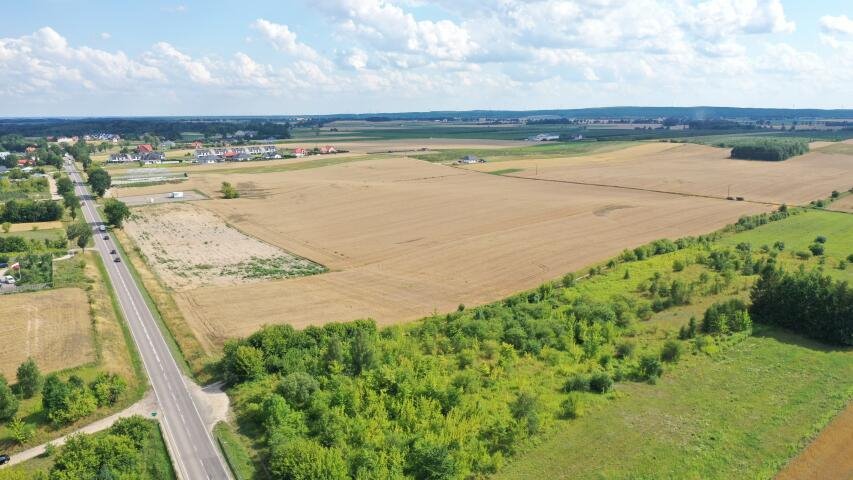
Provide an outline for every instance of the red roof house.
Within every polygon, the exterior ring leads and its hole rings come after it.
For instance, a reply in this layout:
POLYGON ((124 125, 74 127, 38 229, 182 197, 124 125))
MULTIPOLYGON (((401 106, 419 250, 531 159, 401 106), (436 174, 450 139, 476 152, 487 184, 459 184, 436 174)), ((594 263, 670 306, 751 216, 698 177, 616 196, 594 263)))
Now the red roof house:
POLYGON ((337 151, 334 146, 327 145, 325 146, 320 147, 320 152, 321 154, 325 154, 336 153, 337 151))
POLYGON ((142 144, 137 146, 137 152, 140 153, 149 153, 153 151, 153 149, 152 145, 148 144, 142 144))
POLYGON ((305 149, 300 147, 295 147, 297 148, 294 148, 293 152, 295 156, 300 157, 305 156, 307 152, 306 151, 305 149))
POLYGON ((203 148, 203 142, 196 140, 198 141, 193 141, 192 144, 191 144, 194 149, 199 149, 203 148))

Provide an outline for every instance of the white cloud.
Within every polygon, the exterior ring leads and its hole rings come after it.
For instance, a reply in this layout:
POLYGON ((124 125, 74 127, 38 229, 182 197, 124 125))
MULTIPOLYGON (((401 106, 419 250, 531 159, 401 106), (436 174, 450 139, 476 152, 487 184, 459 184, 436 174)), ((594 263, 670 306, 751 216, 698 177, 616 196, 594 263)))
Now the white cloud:
POLYGON ((831 34, 840 34, 853 35, 853 19, 848 18, 846 15, 832 16, 827 15, 820 18, 820 23, 821 29, 825 32, 831 34))
POLYGON ((195 60, 188 55, 181 52, 172 45, 166 42, 157 42, 146 56, 148 63, 163 68, 176 68, 182 71, 187 75, 189 79, 198 84, 209 85, 220 83, 220 81, 214 77, 207 65, 203 61, 195 60))
POLYGON ((434 59, 453 60, 462 60, 479 48, 471 39, 468 31, 450 20, 441 20, 437 21, 423 20, 419 21, 411 14, 390 2, 383 0, 321 0, 315 3, 335 20, 340 22, 341 28, 347 35, 353 35, 385 51, 403 52, 424 54, 434 59))
POLYGON ((111 34, 107 32, 104 32, 100 33, 100 38, 104 40, 108 40, 111 38, 111 34))
POLYGON ((275 49, 296 57, 305 59, 316 60, 320 58, 316 51, 311 47, 298 41, 296 33, 292 32, 287 25, 279 24, 263 19, 257 19, 252 25, 253 28, 259 31, 269 42, 275 49))

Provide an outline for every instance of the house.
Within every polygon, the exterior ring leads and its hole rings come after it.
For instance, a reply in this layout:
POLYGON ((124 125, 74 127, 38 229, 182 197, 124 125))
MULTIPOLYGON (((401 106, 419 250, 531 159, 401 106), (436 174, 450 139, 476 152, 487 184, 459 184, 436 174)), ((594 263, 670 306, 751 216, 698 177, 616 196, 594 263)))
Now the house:
POLYGON ((191 143, 192 148, 196 149, 196 150, 204 148, 203 147, 203 142, 196 140, 191 143))
POLYGON ((323 154, 328 154, 337 153, 337 151, 334 146, 327 145, 325 146, 320 147, 320 153, 323 154))
POLYGON ((306 149, 300 147, 296 147, 293 151, 294 156, 298 158, 300 157, 304 157, 307 153, 306 149))
POLYGON ((252 157, 246 153, 242 152, 238 153, 231 158, 232 161, 247 161, 251 159, 252 157))
POLYGON ((213 154, 205 154, 203 155, 197 156, 196 162, 200 164, 212 164, 220 162, 221 158, 217 155, 213 154))
POLYGON ((161 147, 165 149, 171 149, 175 147, 176 145, 176 143, 172 141, 166 141, 161 143, 161 147))
POLYGON ((473 155, 466 155, 462 158, 457 162, 461 164, 466 164, 485 163, 485 160, 473 155))
POLYGON ((56 138, 56 142, 59 143, 65 144, 72 143, 76 143, 77 141, 77 137, 63 137, 56 138))
POLYGON ((279 153, 275 152, 270 152, 272 153, 265 153, 263 157, 266 159, 281 159, 282 157, 279 153))
POLYGON ((164 153, 160 152, 153 151, 146 153, 140 155, 140 160, 145 164, 159 164, 163 162, 166 157, 164 153))
POLYGON ((137 146, 137 152, 141 154, 153 152, 154 150, 151 144, 141 144, 137 146))
POLYGON ((142 160, 142 155, 137 153, 114 153, 116 154, 111 154, 106 163, 124 163, 137 162, 142 160))

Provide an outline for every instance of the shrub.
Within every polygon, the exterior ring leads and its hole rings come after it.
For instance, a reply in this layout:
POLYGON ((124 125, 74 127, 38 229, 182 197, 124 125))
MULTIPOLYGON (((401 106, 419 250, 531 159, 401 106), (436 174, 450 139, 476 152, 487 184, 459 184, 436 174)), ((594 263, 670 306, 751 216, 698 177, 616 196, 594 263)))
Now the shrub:
POLYGON ((779 251, 784 251, 785 247, 785 243, 782 241, 777 241, 773 243, 773 248, 779 251))
POLYGON ((796 254, 797 257, 802 260, 806 260, 810 258, 812 256, 811 252, 807 251, 797 251, 796 254))
POLYGON ((620 359, 624 359, 628 358, 632 356, 636 348, 636 344, 631 341, 626 341, 617 345, 616 350, 616 357, 620 359))
POLYGON ((598 393, 604 393, 608 392, 612 389, 613 383, 613 379, 607 373, 603 372, 598 372, 593 374, 590 378, 589 383, 589 387, 591 391, 598 393))
POLYGON ((821 235, 820 235, 815 238, 815 243, 825 244, 827 242, 827 238, 825 236, 821 235))
POLYGON ((821 243, 815 243, 809 246, 809 251, 815 256, 820 256, 824 254, 825 248, 823 244, 821 243))
POLYGON ((670 339, 665 342, 661 350, 661 358, 664 362, 668 362, 672 363, 676 362, 680 359, 683 349, 682 344, 675 340, 670 339))
POLYGON ((638 376, 643 379, 653 382, 663 374, 663 368, 659 356, 654 354, 645 354, 640 359, 638 366, 638 376))
POLYGON ((745 331, 751 328, 751 320, 745 303, 738 299, 734 298, 726 301, 716 302, 709 307, 706 311, 703 318, 701 329, 704 333, 715 334, 726 334, 733 332, 745 331))
POLYGON ((572 393, 560 403, 560 416, 565 419, 573 419, 581 417, 585 412, 585 406, 582 398, 579 394, 572 393))
POLYGON ((590 377, 585 374, 575 373, 568 378, 564 384, 563 389, 564 392, 576 392, 574 391, 585 392, 590 391, 590 377))
POLYGON ((678 259, 673 262, 673 267, 672 267, 674 272, 680 272, 684 270, 685 266, 683 261, 678 259))

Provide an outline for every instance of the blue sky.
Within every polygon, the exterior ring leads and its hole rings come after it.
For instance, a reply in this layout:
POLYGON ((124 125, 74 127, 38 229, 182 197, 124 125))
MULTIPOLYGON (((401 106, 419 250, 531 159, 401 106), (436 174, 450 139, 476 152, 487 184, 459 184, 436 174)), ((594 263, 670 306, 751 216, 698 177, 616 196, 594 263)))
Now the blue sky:
POLYGON ((853 3, 846 0, 734 0, 341 0, 135 2, 46 0, 7 2, 0 7, 0 116, 83 115, 116 115, 293 114, 429 110, 566 108, 615 105, 708 105, 788 107, 853 108, 853 3))

